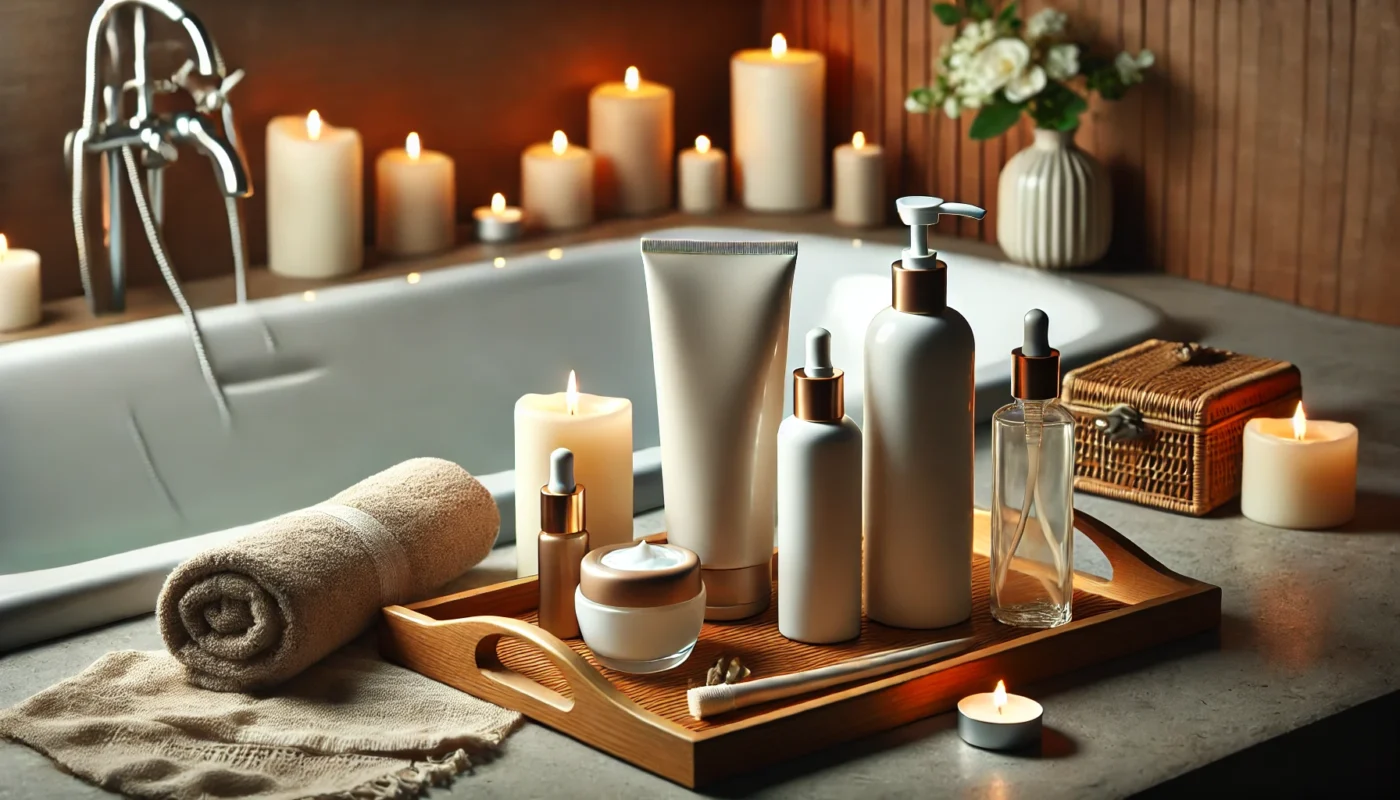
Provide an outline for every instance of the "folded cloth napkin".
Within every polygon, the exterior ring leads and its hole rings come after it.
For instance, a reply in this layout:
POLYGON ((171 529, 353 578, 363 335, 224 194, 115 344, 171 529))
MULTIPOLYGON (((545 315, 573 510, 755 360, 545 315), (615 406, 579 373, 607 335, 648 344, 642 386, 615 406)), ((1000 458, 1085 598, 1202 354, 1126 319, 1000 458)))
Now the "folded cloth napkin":
POLYGON ((520 716, 378 659, 372 649, 357 642, 301 673, 269 697, 201 689, 187 684, 182 666, 165 652, 110 652, 80 674, 47 689, 13 708, 0 710, 0 735, 19 741, 47 755, 64 770, 111 791, 142 798, 254 797, 269 800, 316 797, 356 800, 413 798, 467 769, 473 760, 491 753, 520 720, 520 716))
POLYGON ((477 564, 492 548, 499 526, 499 512, 487 489, 460 466, 439 458, 412 459, 368 478, 323 503, 268 520, 247 536, 198 554, 177 567, 168 577, 157 602, 158 623, 169 651, 184 665, 188 681, 198 686, 219 691, 261 691, 280 685, 356 637, 377 618, 382 606, 418 599, 477 564))

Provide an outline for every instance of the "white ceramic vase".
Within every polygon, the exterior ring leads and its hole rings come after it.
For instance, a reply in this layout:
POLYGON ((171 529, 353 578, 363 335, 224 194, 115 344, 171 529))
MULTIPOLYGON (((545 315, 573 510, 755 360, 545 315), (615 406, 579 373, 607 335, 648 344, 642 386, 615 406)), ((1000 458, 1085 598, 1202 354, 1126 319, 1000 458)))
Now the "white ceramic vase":
POLYGON ((1106 254, 1111 239, 1112 213, 1112 186, 1105 166, 1074 145, 1074 132, 1036 129, 1034 143, 1014 156, 1002 169, 999 182, 997 235, 999 243, 1008 258, 1019 263, 1042 268, 1057 269, 1078 267, 1096 262, 1106 254))

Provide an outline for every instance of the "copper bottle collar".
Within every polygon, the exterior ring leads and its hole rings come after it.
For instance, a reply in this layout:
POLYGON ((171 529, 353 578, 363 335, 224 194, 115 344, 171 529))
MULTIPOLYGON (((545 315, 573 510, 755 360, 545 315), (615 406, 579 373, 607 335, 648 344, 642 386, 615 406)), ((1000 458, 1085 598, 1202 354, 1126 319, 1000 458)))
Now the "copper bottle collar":
POLYGON ((937 260, 935 269, 905 269, 898 260, 892 263, 892 307, 903 313, 930 315, 941 314, 947 307, 947 265, 941 260, 937 260))
POLYGON ((794 406, 794 416, 802 420, 820 422, 839 422, 844 416, 844 372, 840 369, 834 369, 831 377, 809 377, 803 368, 793 370, 794 406))
POLYGON ((540 532, 556 534, 570 534, 586 530, 584 488, 583 484, 577 484, 574 492, 567 494, 549 492, 548 485, 540 487, 540 532))
POLYGON ((1047 400, 1059 396, 1060 380, 1060 352, 1052 348, 1049 355, 1035 357, 1022 355, 1022 349, 1018 347, 1012 351, 1013 360, 1012 369, 1012 396, 1022 400, 1047 400))

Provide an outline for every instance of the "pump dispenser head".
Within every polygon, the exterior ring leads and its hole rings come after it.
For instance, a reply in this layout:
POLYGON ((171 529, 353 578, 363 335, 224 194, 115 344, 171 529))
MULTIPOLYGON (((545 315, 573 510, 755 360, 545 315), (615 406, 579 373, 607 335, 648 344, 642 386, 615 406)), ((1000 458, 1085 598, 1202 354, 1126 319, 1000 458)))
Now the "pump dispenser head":
POLYGON ((802 420, 818 422, 839 422, 844 416, 844 372, 832 366, 830 352, 830 332, 822 328, 812 328, 806 336, 806 365, 794 371, 794 416, 802 420))
POLYGON ((566 448, 558 448, 551 453, 549 482, 541 488, 540 501, 540 524, 542 532, 556 534, 570 534, 585 531, 584 487, 575 482, 574 454, 566 448))
POLYGON ((937 223, 941 215, 962 216, 980 220, 985 216, 985 210, 969 204, 945 201, 941 198, 925 196, 909 196, 897 199, 896 205, 901 221, 910 226, 910 246, 902 252, 901 260, 893 265, 893 287, 892 306, 900 312, 927 315, 941 314, 947 308, 947 287, 946 264, 938 259, 937 253, 929 248, 927 238, 928 228, 937 223))
POLYGON ((1056 398, 1059 394, 1060 376, 1060 352, 1049 345, 1048 339, 1049 321, 1048 315, 1041 309, 1032 309, 1023 318, 1023 346, 1013 350, 1012 393, 1015 398, 1023 400, 1047 400, 1056 398))

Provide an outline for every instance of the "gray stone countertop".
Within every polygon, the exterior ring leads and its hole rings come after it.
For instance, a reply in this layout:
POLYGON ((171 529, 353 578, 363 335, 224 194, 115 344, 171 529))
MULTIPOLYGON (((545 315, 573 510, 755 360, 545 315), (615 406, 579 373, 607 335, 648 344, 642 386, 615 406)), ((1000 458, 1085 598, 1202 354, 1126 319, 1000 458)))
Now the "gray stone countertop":
MULTIPOLYGON (((1313 418, 1351 420, 1361 431, 1358 518, 1340 531, 1302 532, 1271 529, 1242 518, 1235 503, 1201 520, 1080 494, 1075 505, 1112 525, 1173 570, 1223 587, 1223 622, 1218 636, 1202 636, 1019 690, 1044 702, 1051 744, 1037 757, 976 751, 959 741, 949 713, 711 787, 710 794, 848 798, 853 796, 1070 797, 1120 796, 1158 784, 1252 745, 1400 689, 1400 403, 1400 329, 1344 320, 1256 297, 1157 275, 1090 273, 1082 278, 1156 304, 1173 320, 1168 335, 1295 362, 1303 371, 1308 411, 1313 418)), ((507 741, 501 756, 432 797, 680 797, 688 791, 537 725, 527 724, 507 741)), ((144 617, 0 657, 0 705, 9 705, 81 669, 110 649, 158 649, 161 645, 152 617, 144 617)), ((39 754, 18 745, 0 744, 0 798, 111 796, 57 771, 39 754)), ((472 582, 489 583, 513 573, 514 551, 501 548, 472 573, 472 582)), ((984 432, 978 451, 978 499, 984 506, 989 498, 989 461, 984 432)), ((658 514, 638 518, 640 532, 659 530, 658 514)))

